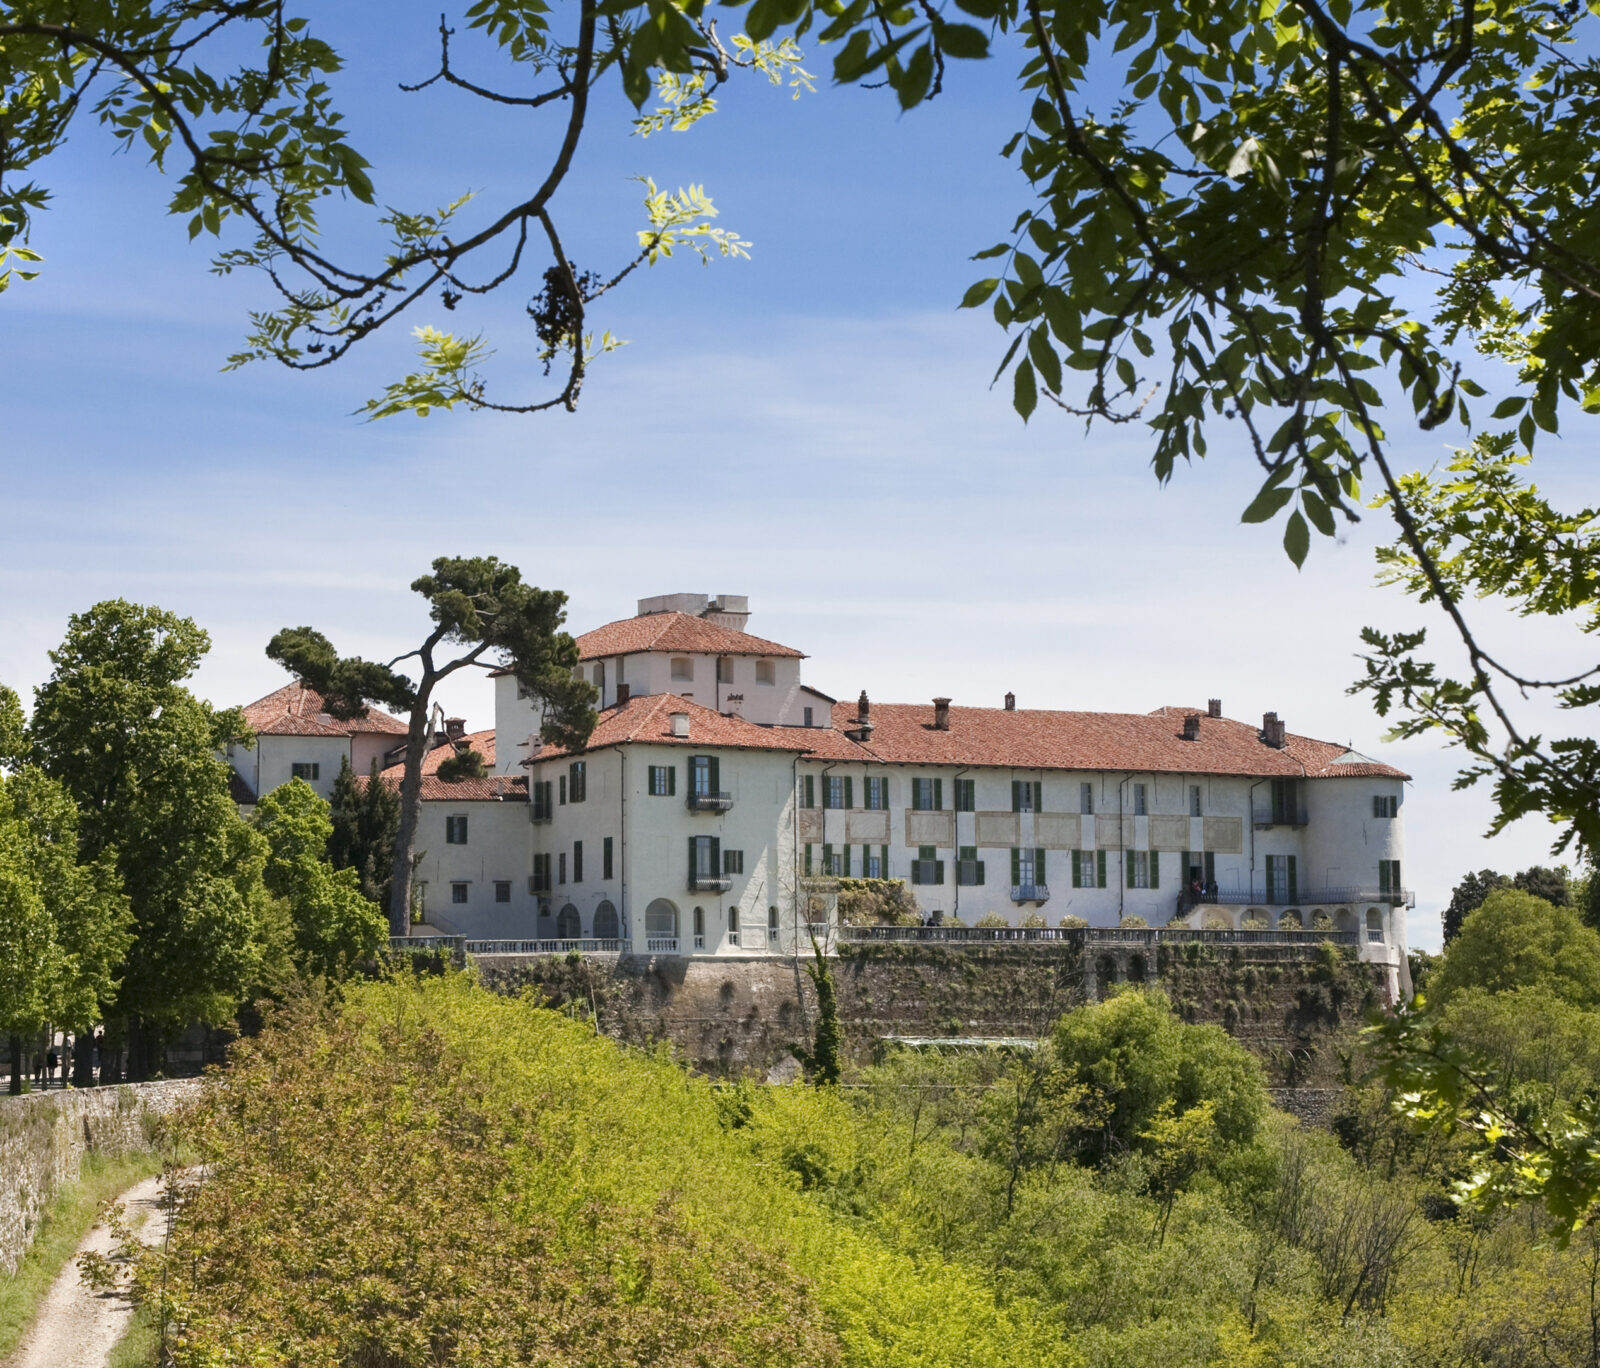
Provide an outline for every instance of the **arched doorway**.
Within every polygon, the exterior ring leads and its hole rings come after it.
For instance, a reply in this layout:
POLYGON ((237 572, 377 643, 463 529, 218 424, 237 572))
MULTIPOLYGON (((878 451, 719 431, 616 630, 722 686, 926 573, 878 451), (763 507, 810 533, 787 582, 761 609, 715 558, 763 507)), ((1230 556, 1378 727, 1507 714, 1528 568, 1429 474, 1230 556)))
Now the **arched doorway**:
POLYGON ((568 903, 562 907, 557 919, 557 938, 562 939, 578 939, 582 935, 580 914, 574 904, 568 903))
POLYGON ((618 915, 615 906, 608 900, 603 900, 595 910, 593 922, 593 936, 598 939, 617 939, 620 935, 618 915))
POLYGON ((1095 970, 1097 996, 1103 998, 1109 992, 1117 977, 1115 960, 1110 955, 1102 955, 1096 959, 1095 970))
POLYGON ((656 899, 647 906, 645 913, 645 929, 650 948, 675 950, 678 931, 678 910, 668 899, 656 899), (658 946, 656 942, 671 942, 667 945, 658 946))
POLYGON ((1142 955, 1134 954, 1128 961, 1127 977, 1129 982, 1143 984, 1146 980, 1147 974, 1146 961, 1142 955))

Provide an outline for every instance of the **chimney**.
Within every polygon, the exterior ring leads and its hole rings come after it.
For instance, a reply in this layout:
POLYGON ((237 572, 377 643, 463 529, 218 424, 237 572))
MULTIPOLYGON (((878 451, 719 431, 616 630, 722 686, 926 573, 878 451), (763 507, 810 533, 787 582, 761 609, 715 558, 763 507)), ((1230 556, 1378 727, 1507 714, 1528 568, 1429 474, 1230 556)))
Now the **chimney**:
POLYGON ((615 693, 615 703, 618 708, 626 706, 631 698, 631 686, 626 683, 617 683, 615 693))
POLYGON ((845 734, 853 740, 863 743, 870 741, 874 726, 870 718, 870 704, 867 693, 863 689, 858 700, 858 715, 854 730, 847 730, 845 734))
POLYGON ((1222 718, 1222 701, 1218 698, 1212 698, 1208 700, 1208 705, 1207 716, 1214 718, 1222 718))
POLYGON ((1183 726, 1183 738, 1187 741, 1198 741, 1200 732, 1200 715, 1196 713, 1185 715, 1183 726))
POLYGON ((1285 744, 1285 725, 1275 711, 1264 714, 1261 738, 1265 744, 1275 748, 1282 749, 1285 744))
POLYGON ((673 712, 669 714, 670 728, 670 734, 675 737, 682 738, 688 738, 690 734, 690 718, 687 712, 673 712))
POLYGON ((863 689, 860 694, 858 701, 858 719, 863 722, 869 720, 870 716, 870 704, 867 692, 863 689))
POLYGON ((946 697, 934 699, 934 729, 941 730, 949 730, 950 721, 949 716, 949 711, 951 700, 946 697))
POLYGON ((464 718, 446 718, 446 738, 452 742, 460 741, 466 735, 466 724, 464 718))
POLYGON ((1014 711, 1016 703, 1015 694, 1008 691, 1004 697, 1004 709, 1008 711, 1014 711))

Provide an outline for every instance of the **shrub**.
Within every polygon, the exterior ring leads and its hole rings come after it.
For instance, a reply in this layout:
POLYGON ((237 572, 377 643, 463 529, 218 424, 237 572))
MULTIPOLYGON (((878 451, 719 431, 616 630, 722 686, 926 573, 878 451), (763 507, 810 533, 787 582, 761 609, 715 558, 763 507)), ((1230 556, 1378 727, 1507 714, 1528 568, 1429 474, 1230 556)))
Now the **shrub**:
POLYGON ((919 925, 922 919, 921 908, 904 880, 856 878, 842 878, 837 881, 838 892, 837 905, 841 923, 845 925, 919 925))
POLYGON ((1086 919, 1075 915, 1069 914, 1063 916, 1058 924, 1061 929, 1068 930, 1086 929, 1089 924, 1086 919))
POLYGON ((991 929, 1008 928, 1011 924, 1008 919, 994 911, 985 914, 973 923, 975 928, 991 929))
POLYGON ((1029 929, 1042 929, 1048 926, 1046 919, 1036 911, 1025 915, 1017 923, 1018 927, 1029 929))
POLYGON ((1149 924, 1145 917, 1135 914, 1122 917, 1119 923, 1120 927, 1126 929, 1135 929, 1148 928, 1149 924))
POLYGON ((1225 930, 1232 929, 1232 920, 1226 913, 1214 910, 1206 912, 1203 919, 1203 928, 1209 930, 1225 930))
POLYGON ((1311 924, 1312 930, 1325 931, 1332 930, 1334 926, 1333 918, 1327 912, 1319 910, 1313 914, 1311 924))
POLYGON ((1241 924, 1242 929, 1253 930, 1266 930, 1270 929, 1268 921, 1265 915, 1257 911, 1253 911, 1246 915, 1241 924))

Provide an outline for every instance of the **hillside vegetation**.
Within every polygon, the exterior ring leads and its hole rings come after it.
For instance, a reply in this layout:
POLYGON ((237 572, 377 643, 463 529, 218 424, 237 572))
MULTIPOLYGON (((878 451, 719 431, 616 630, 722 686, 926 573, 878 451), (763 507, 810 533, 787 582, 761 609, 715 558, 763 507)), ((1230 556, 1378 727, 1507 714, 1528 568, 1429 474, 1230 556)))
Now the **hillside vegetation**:
POLYGON ((1596 1367, 1600 1243, 1586 1235, 1556 1251, 1528 1211, 1469 1214, 1451 1200, 1456 1151, 1398 1128, 1380 1091, 1353 1092, 1335 1135, 1304 1132, 1269 1107, 1257 1062, 1218 1028, 1186 1024, 1159 994, 1127 993, 1066 1015, 1038 1051, 1019 1056, 898 1054, 843 1087, 714 1087, 661 1053, 642 1054, 597 1035, 588 1021, 485 991, 460 974, 349 985, 341 1001, 296 997, 238 1055, 188 1129, 210 1167, 166 1254, 151 1253, 141 1272, 146 1297, 163 1298, 178 1368, 281 1364, 350 1368, 675 1365, 1008 1368, 1330 1368, 1548 1364, 1596 1367))

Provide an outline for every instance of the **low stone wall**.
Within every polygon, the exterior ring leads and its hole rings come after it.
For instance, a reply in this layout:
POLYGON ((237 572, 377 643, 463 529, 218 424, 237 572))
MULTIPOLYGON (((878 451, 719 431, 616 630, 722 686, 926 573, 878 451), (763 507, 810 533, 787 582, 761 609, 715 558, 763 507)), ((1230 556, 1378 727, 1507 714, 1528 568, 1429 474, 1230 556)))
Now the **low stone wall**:
POLYGON ((78 1178, 85 1154, 117 1155, 153 1148, 158 1142, 163 1116, 197 1094, 203 1083, 193 1078, 129 1085, 0 1097, 0 1271, 13 1273, 35 1234, 43 1210, 60 1185, 78 1178))

